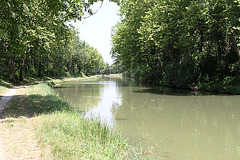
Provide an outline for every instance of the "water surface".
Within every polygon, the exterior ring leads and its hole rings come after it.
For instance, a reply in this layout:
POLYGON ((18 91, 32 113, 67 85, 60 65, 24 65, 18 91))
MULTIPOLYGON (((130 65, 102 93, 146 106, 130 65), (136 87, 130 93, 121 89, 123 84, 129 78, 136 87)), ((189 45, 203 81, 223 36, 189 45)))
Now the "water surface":
POLYGON ((145 154, 151 159, 196 160, 240 160, 240 96, 198 94, 187 91, 177 91, 169 88, 153 87, 145 87, 136 85, 130 81, 118 78, 106 78, 96 81, 74 82, 63 84, 55 90, 70 103, 74 106, 76 110, 84 114, 86 118, 97 117, 103 122, 105 122, 114 129, 120 131, 123 136, 129 139, 130 143, 135 144, 141 143, 145 154))

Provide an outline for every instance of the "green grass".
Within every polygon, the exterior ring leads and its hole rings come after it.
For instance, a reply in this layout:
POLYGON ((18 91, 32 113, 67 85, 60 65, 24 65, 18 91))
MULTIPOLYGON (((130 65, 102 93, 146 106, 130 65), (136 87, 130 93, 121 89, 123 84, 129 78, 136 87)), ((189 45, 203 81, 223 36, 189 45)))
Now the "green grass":
POLYGON ((128 145, 127 141, 118 134, 105 125, 101 124, 99 121, 91 120, 87 120, 71 108, 70 108, 68 104, 60 98, 48 84, 44 83, 40 83, 23 89, 27 95, 14 97, 10 102, 8 107, 5 110, 5 116, 8 117, 20 118, 26 115, 30 116, 33 122, 37 138, 41 147, 41 151, 46 151, 47 159, 64 159, 62 160, 69 159, 79 160, 86 159, 99 159, 103 160, 108 159, 110 160, 115 159, 143 159, 132 147, 128 145), (47 153, 50 152, 51 156, 47 153))
POLYGON ((38 134, 37 134, 42 143, 50 145, 54 159, 117 159, 130 159, 136 157, 130 149, 125 140, 118 134, 110 130, 107 126, 103 125, 99 122, 95 121, 89 121, 79 116, 79 114, 75 112, 69 112, 64 111, 60 112, 56 112, 51 115, 43 115, 38 118, 38 124, 36 129, 38 134))
POLYGON ((0 94, 4 93, 2 92, 4 91, 8 88, 6 87, 0 86, 0 94))
POLYGON ((12 84, 5 81, 1 79, 0 80, 0 94, 2 94, 7 88, 11 88, 12 86, 12 84))
POLYGON ((4 87, 9 88, 13 86, 12 84, 1 79, 0 80, 0 86, 4 87))
POLYGON ((50 146, 54 159, 129 159, 136 158, 137 155, 120 135, 110 130, 106 125, 102 125, 100 122, 91 120, 86 120, 76 112, 70 108, 67 103, 61 100, 52 90, 48 85, 44 84, 40 84, 28 89, 31 93, 36 90, 39 90, 39 93, 42 93, 42 98, 37 95, 30 95, 29 97, 33 103, 37 101, 33 106, 29 106, 28 110, 36 115, 40 115, 36 118, 37 122, 35 127, 37 132, 38 137, 43 145, 47 145, 50 146))
POLYGON ((93 80, 97 80, 102 76, 98 75, 94 75, 96 76, 85 77, 87 76, 83 77, 72 77, 68 78, 56 79, 51 79, 46 82, 49 83, 51 85, 68 82, 77 81, 82 81, 93 80))
MULTIPOLYGON (((26 78, 22 81, 10 82, 5 81, 1 79, 0 80, 0 95, 3 95, 7 89, 8 88, 10 88, 14 86, 24 85, 33 83, 38 82, 42 83, 46 83, 50 86, 52 87, 56 87, 62 83, 74 81, 81 81, 92 80, 96 80, 100 78, 102 76, 98 75, 93 76, 87 77, 88 76, 80 77, 69 77, 65 78, 55 79, 49 77, 35 78, 26 78)), ((32 91, 33 94, 35 92, 36 94, 40 93, 43 94, 41 90, 41 92, 37 91, 32 91)), ((48 92, 42 91, 44 92, 48 94, 48 92)), ((44 90, 44 87, 43 88, 44 90)))

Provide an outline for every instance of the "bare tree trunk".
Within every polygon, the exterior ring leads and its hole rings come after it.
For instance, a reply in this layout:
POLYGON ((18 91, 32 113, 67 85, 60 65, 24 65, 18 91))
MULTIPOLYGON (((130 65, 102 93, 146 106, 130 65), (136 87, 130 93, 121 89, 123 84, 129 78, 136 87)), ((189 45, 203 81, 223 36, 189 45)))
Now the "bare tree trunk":
POLYGON ((88 67, 86 63, 85 70, 87 76, 88 74, 88 67))
POLYGON ((22 82, 23 80, 23 68, 25 64, 25 59, 27 58, 24 58, 21 65, 20 70, 20 72, 19 77, 22 82))
POLYGON ((238 57, 238 64, 240 67, 240 48, 238 46, 237 41, 235 37, 235 31, 233 31, 231 35, 231 41, 233 45, 233 47, 238 57))
POLYGON ((73 59, 72 61, 72 72, 74 76, 75 74, 75 65, 73 59))
POLYGON ((49 54, 47 54, 47 77, 49 74, 49 54))
POLYGON ((13 53, 10 57, 9 64, 9 80, 13 81, 14 83, 15 81, 15 71, 14 60, 15 58, 13 53))
POLYGON ((42 64, 43 63, 39 62, 38 69, 38 77, 41 77, 42 76, 41 71, 42 73, 42 64))

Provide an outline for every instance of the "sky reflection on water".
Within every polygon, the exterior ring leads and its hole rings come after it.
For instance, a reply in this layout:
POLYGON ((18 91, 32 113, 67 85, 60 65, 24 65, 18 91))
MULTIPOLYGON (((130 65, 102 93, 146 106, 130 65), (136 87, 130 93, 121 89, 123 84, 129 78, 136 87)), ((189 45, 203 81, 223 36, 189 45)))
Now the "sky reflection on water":
POLYGON ((103 80, 91 82, 78 82, 63 84, 63 88, 56 89, 62 97, 64 97, 79 111, 83 111, 86 117, 90 118, 91 116, 98 117, 102 122, 106 123, 114 129, 120 131, 123 136, 129 139, 129 142, 134 144, 141 143, 143 148, 148 155, 150 159, 203 160, 240 160, 240 96, 201 94, 199 95, 193 94, 189 91, 174 91, 174 89, 155 87, 149 87, 139 86, 129 81, 118 79, 103 79, 103 80))

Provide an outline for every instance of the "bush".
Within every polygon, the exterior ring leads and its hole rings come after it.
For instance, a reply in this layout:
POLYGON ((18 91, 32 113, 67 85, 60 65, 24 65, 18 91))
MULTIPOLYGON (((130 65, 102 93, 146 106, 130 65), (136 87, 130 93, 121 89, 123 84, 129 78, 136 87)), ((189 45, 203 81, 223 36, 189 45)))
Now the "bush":
POLYGON ((197 79, 199 76, 199 72, 197 72, 197 68, 192 62, 188 61, 184 61, 180 64, 170 64, 165 67, 165 71, 164 75, 163 80, 167 85, 180 88, 190 88, 194 87, 197 81, 197 79))

